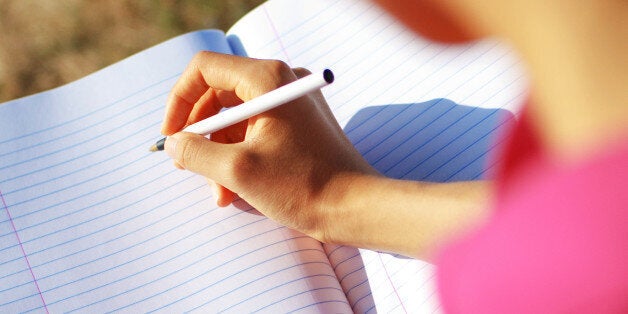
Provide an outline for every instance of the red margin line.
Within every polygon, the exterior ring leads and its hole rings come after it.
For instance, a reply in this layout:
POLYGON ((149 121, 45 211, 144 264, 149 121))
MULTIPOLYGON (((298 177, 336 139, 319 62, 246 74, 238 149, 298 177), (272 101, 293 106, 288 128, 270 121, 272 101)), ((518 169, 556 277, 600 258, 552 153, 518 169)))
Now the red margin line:
POLYGON ((398 299, 401 306, 404 312, 404 313, 408 313, 397 291, 393 282, 389 275, 388 271, 385 266, 385 264, 382 258, 382 253, 378 253, 380 252, 377 253, 381 263, 382 263, 382 267, 385 273, 387 278, 390 283, 393 290, 398 299))
POLYGON ((270 25, 273 30, 275 37, 276 37, 282 51, 286 58, 287 63, 292 67, 292 63, 289 56, 288 55, 284 45, 280 36, 274 24, 266 7, 264 4, 263 9, 265 14, 270 25))
POLYGON ((4 196, 0 190, 0 198, 7 214, 12 227, 16 237, 22 253, 24 257, 29 270, 36 288, 44 307, 46 313, 49 313, 47 306, 40 288, 36 279, 25 251, 20 238, 13 220, 7 205, 4 196))

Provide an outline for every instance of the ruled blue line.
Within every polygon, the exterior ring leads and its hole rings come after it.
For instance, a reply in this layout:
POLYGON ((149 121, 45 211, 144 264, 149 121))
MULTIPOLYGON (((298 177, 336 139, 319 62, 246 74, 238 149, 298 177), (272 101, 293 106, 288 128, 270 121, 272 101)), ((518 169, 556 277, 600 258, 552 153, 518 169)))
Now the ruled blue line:
POLYGON ((343 276, 340 279, 339 277, 339 282, 342 284, 343 281, 349 276, 359 271, 361 271, 365 270, 364 266, 357 268, 353 270, 352 271, 347 273, 343 276))
MULTIPOLYGON (((255 313, 259 312, 268 307, 272 306, 289 299, 304 294, 322 290, 335 290, 341 292, 343 291, 335 287, 326 286, 324 287, 314 288, 309 290, 300 292, 284 298, 278 301, 261 308, 251 311, 251 313, 255 313)), ((348 305, 347 301, 337 300, 327 300, 325 301, 321 301, 307 305, 301 308, 292 311, 292 312, 312 306, 328 302, 339 302, 344 303, 348 305)), ((315 276, 309 276, 307 277, 297 279, 300 280, 315 276)), ((220 312, 226 311, 227 309, 224 310, 220 312)))
MULTIPOLYGON (((142 199, 114 210, 112 211, 108 211, 104 214, 96 217, 93 217, 88 220, 81 222, 77 224, 68 226, 62 229, 57 230, 53 232, 45 234, 27 241, 28 242, 36 241, 51 235, 74 228, 83 224, 112 214, 128 208, 158 194, 163 191, 176 185, 190 178, 190 176, 173 184, 142 199)), ((28 255, 33 256, 66 244, 79 240, 88 236, 96 234, 109 228, 114 226, 110 226, 79 237, 73 238, 64 242, 49 245, 44 248, 37 251, 32 252, 28 255)), ((6 263, 14 261, 12 260, 6 262, 0 263, 0 267, 6 263)), ((161 176, 165 177, 170 173, 167 173, 161 176)), ((61 217, 57 217, 50 220, 55 220, 61 217)), ((74 213, 69 213, 63 216, 69 215, 74 213)), ((152 181, 158 180, 158 178, 152 181)), ((5 250, 6 248, 1 249, 5 250)))
MULTIPOLYGON (((311 275, 291 280, 262 291, 256 294, 252 295, 245 299, 228 307, 221 309, 220 312, 224 312, 230 309, 246 302, 249 302, 253 299, 259 296, 272 291, 286 285, 300 281, 315 278, 322 277, 326 277, 333 278, 334 281, 338 279, 335 276, 327 274, 317 274, 315 275, 311 275)), ((325 289, 333 289, 342 292, 342 290, 335 287, 320 287, 322 288, 313 289, 300 292, 296 294, 285 297, 272 303, 268 304, 264 307, 251 312, 256 312, 261 310, 261 309, 275 305, 290 298, 306 293, 318 290, 325 289)))
MULTIPOLYGON (((368 150, 362 153, 365 155, 382 143, 393 136, 402 129, 413 122, 419 117, 431 109, 436 107, 444 99, 440 99, 423 110, 411 120, 398 127, 397 129, 388 136, 380 140, 380 142, 368 150)), ((477 56, 472 60, 442 81, 441 83, 451 79, 465 67, 471 64, 477 60, 495 47, 494 46, 477 56)), ((425 129, 448 112, 454 108, 452 107, 445 112, 435 118, 429 123, 421 128, 416 134, 425 129)), ((395 118, 401 115, 412 107, 408 106, 402 110, 390 119, 387 123, 394 123, 395 118)), ((462 51, 448 62, 441 66, 441 68, 453 61, 469 49, 471 48, 469 46, 467 49, 462 51)), ((363 140, 374 133, 374 131, 364 135, 360 140, 356 141, 355 145, 359 144, 363 140)), ((476 75, 487 69, 497 61, 493 62, 482 69, 483 70, 478 71, 476 75)), ((438 87, 440 85, 435 85, 434 87, 423 94, 426 95, 430 92, 438 87)), ((427 76, 418 83, 419 84, 427 79, 427 76)), ((392 150, 397 148, 402 144, 400 144, 391 149, 392 150)), ((374 162, 375 163, 382 159, 382 157, 374 162)), ((467 83, 469 81, 465 81, 461 86, 467 83)))
MULTIPOLYGON (((450 146, 453 142, 455 140, 459 138, 478 124, 477 122, 475 125, 459 133, 459 135, 445 144, 439 149, 435 152, 425 158, 421 162, 413 164, 415 166, 405 173, 400 177, 404 177, 406 176, 432 157, 444 149, 450 146)), ((437 138, 439 136, 435 136, 430 138, 417 147, 416 147, 402 159, 398 163, 398 164, 408 159, 419 150, 427 145, 437 138)), ((475 111, 478 110, 478 107, 473 107, 470 111, 466 113, 453 122, 443 128, 445 130, 447 130, 464 118, 468 116, 475 111)), ((480 122, 485 120, 496 113, 498 111, 496 110, 483 118, 480 122)), ((505 87, 492 94, 489 99, 500 92, 507 87, 505 87)), ((394 166, 392 166, 387 169, 383 172, 389 172, 394 166)), ((407 142, 413 137, 408 137, 402 144, 407 142)), ((438 118, 431 121, 428 125, 436 122, 438 118)), ((479 138, 473 143, 477 143, 481 138, 479 138)), ((454 157, 458 157, 459 154, 454 157)), ((397 146, 398 148, 401 144, 397 146)))
MULTIPOLYGON (((116 185, 129 179, 134 178, 134 175, 138 175, 143 173, 156 167, 167 162, 168 161, 161 161, 130 176, 125 177, 119 181, 100 187, 92 191, 61 202, 38 209, 32 212, 27 213, 16 217, 14 220, 28 216, 39 212, 48 210, 64 204, 66 204, 103 190, 116 185)), ((98 202, 69 213, 49 219, 40 223, 44 223, 48 222, 53 221, 66 216, 72 214, 78 213, 90 208, 100 205, 124 195, 134 192, 131 190, 129 190, 117 195, 98 202)), ((151 183, 176 171, 175 169, 170 171, 162 174, 158 177, 146 182, 146 184, 151 183)), ((7 248, 2 248, 0 252, 4 251, 7 248)), ((27 243, 33 240, 28 240, 24 242, 27 243)), ((21 231, 22 229, 17 230, 21 231)))
POLYGON ((301 307, 294 310, 292 310, 286 313, 294 313, 305 309, 310 307, 315 306, 322 304, 333 303, 337 303, 348 304, 346 301, 342 300, 325 300, 327 301, 322 301, 307 305, 301 307))
MULTIPOLYGON (((305 47, 299 52, 295 52, 289 56, 293 59, 293 60, 311 51, 311 47, 305 47)), ((337 49, 340 49, 340 45, 333 45, 332 48, 326 51, 321 55, 317 56, 317 59, 325 59, 327 55, 328 55, 337 49)), ((346 21, 345 25, 351 25, 355 20, 359 18, 363 15, 369 12, 369 10, 373 8, 373 5, 367 10, 363 11, 358 15, 349 20, 346 21)), ((386 26, 381 28, 376 32, 371 34, 373 38, 374 37, 380 34, 393 25, 393 23, 386 26)), ((347 34, 346 38, 351 38, 364 31, 364 28, 359 28, 353 33, 347 34)), ((374 19, 378 19, 386 14, 384 12, 380 12, 378 16, 374 17, 374 19)), ((336 63, 341 61, 348 56, 345 55, 339 59, 335 60, 336 63)), ((320 45, 324 42, 319 42, 314 45, 320 45)), ((287 49, 288 47, 283 46, 287 49)))
MULTIPOLYGON (((61 274, 68 271, 79 267, 84 266, 99 260, 116 254, 126 250, 145 243, 152 239, 156 238, 169 232, 183 225, 193 221, 193 218, 187 221, 163 232, 157 235, 150 239, 141 242, 121 250, 115 252, 105 256, 101 256, 101 257, 91 261, 80 264, 46 276, 38 278, 41 280, 61 274)), ((201 202, 201 199, 199 201, 187 207, 189 208, 201 202)), ((57 288, 51 289, 44 291, 45 292, 50 291, 57 288)), ((1 307, 6 304, 0 304, 1 307)), ((154 225, 154 223, 149 225, 150 226, 154 225)), ((76 239, 69 241, 68 242, 74 241, 76 239)), ((34 254, 29 254, 30 257, 34 254)), ((202 216, 200 215, 194 218, 202 216)), ((22 285, 20 285, 14 287, 18 287, 22 285)), ((8 305, 13 302, 9 302, 8 305)), ((9 288, 5 290, 10 290, 9 288)), ((22 298, 24 299, 28 297, 22 298)), ((14 301, 20 301, 16 300, 14 301)))
MULTIPOLYGON (((285 37, 294 31, 304 26, 309 22, 319 18, 321 13, 325 12, 332 8, 335 4, 343 2, 338 0, 334 5, 325 8, 314 14, 310 17, 302 21, 286 31, 282 32, 280 37, 276 37, 260 47, 256 50, 263 50, 272 44, 276 43, 279 39, 285 37)), ((288 44, 283 47, 287 48, 292 46, 295 44, 302 43, 302 39, 308 36, 306 34, 293 42, 292 44, 288 44)), ((322 25, 313 30, 318 30, 327 24, 322 22, 322 25)), ((338 15, 334 17, 340 16, 345 10, 337 10, 341 13, 338 15)), ((356 0, 349 8, 354 7, 357 2, 356 0)), ((278 50, 275 54, 279 53, 282 50, 278 50)), ((315 21, 319 24, 318 20, 315 21)))
MULTIPOLYGON (((501 128, 506 122, 505 121, 500 123, 496 126, 480 137, 479 137, 474 141, 466 146, 457 154, 444 161, 441 165, 435 168, 430 172, 423 177, 428 178, 433 174, 437 172, 450 162, 458 158, 460 154, 464 153, 466 151, 477 144, 483 139, 489 136, 493 136, 496 132, 500 130, 501 128)), ((479 121, 468 129, 467 132, 471 130, 478 125, 483 122, 495 113, 497 112, 495 111, 488 115, 479 121)), ((471 164, 479 158, 475 158, 467 163, 463 168, 471 164)), ((465 134, 461 133, 450 142, 452 142, 456 140, 465 134)), ((435 152, 432 156, 436 155, 441 150, 435 152)), ((415 168, 408 171, 408 173, 412 172, 415 168)), ((460 172, 459 169, 455 174, 460 172)), ((480 155, 480 156, 485 154, 486 152, 480 155)))
MULTIPOLYGON (((358 287, 363 285, 369 282, 368 278, 364 280, 355 285, 346 291, 346 295, 349 296, 354 289, 358 288, 358 287)), ((356 301, 352 306, 351 304, 351 308, 354 308, 358 301, 356 301)))
MULTIPOLYGON (((96 276, 121 267, 163 250, 197 234, 215 225, 241 214, 245 213, 247 211, 243 211, 227 217, 202 228, 195 232, 150 252, 122 263, 117 264, 114 266, 89 275, 48 289, 42 292, 46 293, 77 282, 96 276)), ((77 265, 64 271, 61 271, 60 273, 95 262, 125 251, 132 248, 151 241, 163 235, 176 229, 176 227, 174 227, 157 235, 135 244, 131 246, 103 256, 83 264, 77 265)), ((259 220, 251 222, 213 238, 191 249, 176 256, 172 257, 165 261, 152 266, 152 267, 144 269, 144 271, 161 265, 165 263, 190 252, 214 240, 240 228, 250 225, 263 220, 263 218, 259 220)), ((133 274, 98 287, 93 288, 53 302, 48 303, 52 305, 81 295, 107 286, 122 280, 129 278, 138 274, 138 273, 133 274)))
MULTIPOLYGON (((18 206, 30 202, 35 201, 41 198, 49 196, 84 184, 104 176, 114 173, 131 165, 142 160, 143 159, 149 157, 149 155, 145 155, 141 157, 130 162, 109 170, 109 171, 96 175, 96 177, 91 177, 86 179, 53 191, 47 192, 49 193, 40 194, 35 197, 19 202, 14 203, 13 206, 18 206)), ((47 183, 66 176, 68 174, 64 174, 64 175, 41 182, 38 182, 30 186, 25 187, 21 189, 10 191, 13 193, 47 183)), ((109 161, 114 157, 112 156, 111 158, 98 162, 92 165, 100 164, 104 162, 109 161)), ((153 167, 163 163, 163 161, 153 165, 153 167)), ((123 153, 115 155, 115 156, 119 156, 123 153)), ((83 170, 90 167, 80 169, 83 170)), ((71 173, 77 172, 76 170, 71 173)))
MULTIPOLYGON (((263 276, 250 281, 240 286, 210 300, 205 303, 201 304, 201 305, 191 309, 191 311, 195 310, 202 306, 212 302, 216 300, 241 288, 263 279, 282 272, 291 269, 298 267, 302 267, 308 265, 313 265, 317 264, 324 265, 329 265, 328 263, 317 261, 313 261, 311 262, 305 262, 286 267, 272 272, 267 274, 263 276)), ((189 297, 205 290, 210 287, 205 287, 186 297, 189 297)), ((237 275, 235 274, 221 280, 222 281, 231 277, 232 276, 237 275)), ((250 267, 251 268, 257 266, 262 263, 257 264, 250 267)), ((324 254, 323 250, 319 251, 324 254)), ((313 250, 312 248, 308 250, 313 250)), ((302 251, 300 250, 295 252, 302 251)))
MULTIPOLYGON (((395 146, 395 147, 390 150, 393 151, 398 148, 407 143, 415 136, 432 124, 436 123, 439 118, 444 116, 444 114, 440 114, 436 119, 432 119, 429 123, 414 134, 412 136, 408 136, 405 140, 395 146)), ((418 146, 413 149, 415 150, 405 155, 407 156, 400 160, 396 163, 398 164, 409 158, 420 149, 424 147, 438 137, 436 136, 426 140, 418 146)), ((477 110, 477 107, 472 108, 472 109, 457 120, 444 127, 443 129, 446 130, 450 128, 457 122, 477 110)), ((386 173, 393 169, 397 165, 393 165, 384 170, 384 173, 386 173)), ((378 159, 375 163, 379 162, 381 160, 387 156, 386 154, 378 159)), ((492 97, 503 90, 506 86, 489 97, 492 97)), ((449 143, 440 147, 443 148, 447 147, 451 144, 451 140, 449 143)), ((468 128, 465 132, 460 132, 461 135, 470 130, 468 128)), ((448 111, 454 108, 451 106, 448 111)), ((415 168, 418 167, 415 163, 415 168)), ((408 175, 408 172, 403 175, 408 175)), ((425 158, 424 161, 428 159, 429 158, 425 158)), ((490 113, 493 114, 494 112, 490 113)), ((376 145, 382 144, 381 143, 376 145)))
MULTIPOLYGON (((372 294, 370 293, 367 294, 357 299, 351 307, 354 311, 357 305, 357 304, 366 299, 370 296, 372 296, 372 294)), ((371 303, 372 305, 370 308, 365 311, 365 313, 366 313, 375 307, 375 304, 373 303, 371 303)), ((370 289, 369 290, 370 292, 370 289)))
MULTIPOLYGON (((147 228, 152 227, 153 222, 142 227, 118 236, 109 240, 96 244, 84 249, 62 256, 53 259, 37 265, 35 265, 31 268, 35 269, 60 260, 91 250, 95 249, 101 246, 123 238, 147 228)), ((90 235, 121 225, 153 211, 158 208, 162 207, 191 193, 196 191, 205 186, 206 185, 198 186, 198 187, 167 201, 157 207, 150 209, 128 219, 94 232, 90 235)), ((180 214, 187 209, 197 205, 210 199, 212 196, 208 196, 193 203, 185 207, 185 208, 174 211, 170 214, 161 218, 160 220, 167 220, 173 216, 180 214)), ((210 211, 205 211, 197 216, 176 226, 179 227, 212 212, 210 211)), ((24 270, 0 277, 1 279, 27 271, 24 270)), ((77 239, 73 239, 62 244, 65 244, 77 239)), ((48 249, 47 248, 34 253, 34 254, 48 249)), ((50 275, 41 278, 44 279, 50 277, 50 275)), ((6 290, 0 290, 1 293, 6 290)), ((20 286, 15 286, 12 288, 19 287, 20 286)))
MULTIPOLYGON (((125 135, 122 140, 113 140, 110 142, 101 142, 101 146, 95 150, 87 152, 82 153, 82 154, 66 160, 38 169, 9 178, 0 181, 0 183, 4 183, 36 174, 36 173, 51 169, 71 162, 108 149, 115 145, 125 141, 131 137, 125 135)), ((160 124, 162 122, 155 122, 151 124, 130 134, 131 135, 138 134, 142 132, 146 131, 160 124)), ((58 151, 31 159, 32 160, 38 159, 63 151, 58 149, 58 151)), ((81 169, 86 169, 94 165, 90 165, 81 169)), ((16 193, 16 189, 9 192, 12 193, 16 193)), ((127 152, 138 148, 133 148, 126 151, 127 152)), ((60 178, 68 175, 63 175, 57 178, 60 178)), ((90 141, 88 139, 82 143, 90 141)), ((25 190, 23 188, 17 190, 25 190)), ((142 143, 146 143, 144 140, 142 143)), ((120 154, 114 156, 119 156, 120 154)), ((78 172, 74 171, 73 173, 78 172)), ((14 164, 13 166, 18 164, 14 164)))
POLYGON ((36 131, 18 136, 13 138, 0 141, 0 145, 9 142, 15 141, 22 138, 41 133, 50 131, 59 127, 61 127, 73 122, 78 121, 89 116, 97 113, 103 110, 110 108, 115 105, 136 95, 151 88, 174 78, 180 77, 181 73, 179 73, 169 76, 166 78, 149 85, 141 89, 111 103, 109 103, 90 112, 86 114, 50 127, 36 131))
POLYGON ((344 246, 339 246, 335 247, 328 255, 328 258, 331 259, 331 256, 337 251, 342 248, 344 248, 344 246))
MULTIPOLYGON (((9 193, 14 193, 30 189, 34 187, 54 181, 68 176, 73 175, 79 172, 102 164, 113 159, 129 153, 129 151, 121 151, 121 152, 107 157, 102 160, 95 163, 90 163, 86 166, 63 174, 49 179, 44 181, 37 182, 27 186, 13 190, 9 193)), ((49 169, 60 164, 58 164, 35 171, 37 172, 49 169)), ((15 179, 29 175, 31 175, 35 172, 25 174, 8 180, 15 179)), ((127 165, 124 165, 116 169, 120 169, 127 165)), ((69 160, 62 163, 70 162, 74 160, 69 160)), ((132 162, 141 160, 138 159, 132 162)))
MULTIPOLYGON (((464 133, 471 131, 475 127, 489 118, 498 111, 493 111, 488 115, 483 118, 470 127, 453 138, 449 140, 449 142, 428 156, 401 175, 402 178, 407 177, 406 176, 419 167, 425 162, 429 160, 445 149, 451 146, 455 140, 460 138, 466 134, 464 133)), ((439 166, 435 168, 428 174, 423 177, 424 179, 427 178, 432 174, 440 169, 444 166, 451 161, 457 159, 465 151, 476 144, 485 137, 491 134, 498 127, 495 127, 487 133, 480 137, 476 139, 470 144, 464 148, 455 155, 447 160, 439 166)), ((464 116, 459 119, 451 124, 450 127, 457 123, 466 116, 464 116)), ((429 144, 435 137, 427 141, 425 145, 429 144)), ((419 150, 414 150, 408 155, 410 155, 419 150)))
MULTIPOLYGON (((82 141, 76 142, 68 146, 60 148, 42 155, 39 155, 28 159, 24 159, 9 165, 4 166, 0 167, 0 171, 7 169, 30 162, 34 161, 39 160, 48 156, 64 152, 70 149, 83 146, 83 144, 96 141, 104 137, 105 138, 109 137, 109 133, 104 132, 97 135, 88 138, 82 141)), ((101 141, 97 141, 103 143, 100 149, 90 152, 82 156, 85 156, 102 150, 107 148, 115 143, 115 139, 106 143, 101 141)), ((133 132, 132 134, 136 134, 140 132, 148 129, 160 123, 161 122, 157 122, 142 129, 138 131, 133 132)), ((151 114, 156 112, 162 110, 162 108, 156 108, 146 114, 151 114)), ((1 181, 4 182, 8 181, 14 178, 9 179, 1 181)), ((72 160, 68 160, 67 162, 72 160)), ((38 171, 34 171, 33 173, 38 171)))
MULTIPOLYGON (((296 236, 294 237, 274 242, 252 250, 237 257, 235 257, 196 276, 158 293, 127 305, 125 307, 116 309, 115 311, 140 303, 170 291, 193 281, 200 277, 208 274, 245 256, 262 250, 278 244, 301 239, 306 239, 309 237, 303 236, 296 236)), ((231 275, 211 284, 211 285, 204 287, 208 288, 217 284, 233 276, 257 266, 270 261, 299 252, 306 251, 322 251, 315 249, 302 249, 296 251, 288 252, 281 254, 240 270, 231 275)), ((263 233, 257 234, 221 249, 204 258, 186 266, 186 268, 191 266, 225 250, 263 234, 278 230, 283 228, 276 228, 263 233)), ((151 310, 150 312, 154 312, 158 310, 174 304, 192 295, 188 295, 156 309, 151 310)), ((172 274, 171 273, 156 280, 160 280, 172 274)))
POLYGON ((360 254, 359 252, 351 256, 336 264, 333 269, 334 269, 334 271, 342 264, 356 257, 360 256, 360 254))
MULTIPOLYGON (((55 290, 64 286, 110 271, 158 252, 204 231, 220 223, 228 220, 252 210, 250 209, 246 211, 242 211, 222 219, 204 227, 195 232, 159 248, 148 253, 115 266, 76 280, 55 287, 47 290, 46 292, 55 290)), ((176 258, 184 255, 230 233, 265 220, 265 217, 263 217, 232 229, 190 249, 163 262, 142 270, 145 271, 161 265, 176 258)), ((105 256, 99 258, 90 262, 97 261, 118 253, 126 251, 131 248, 150 241, 169 232, 173 231, 178 227, 173 227, 168 230, 134 245, 105 256)), ((104 285, 73 295, 73 297, 96 290, 139 274, 140 273, 136 273, 117 280, 116 280, 104 285)), ((64 300, 59 300, 56 303, 64 300)))
MULTIPOLYGON (((411 76, 416 75, 417 72, 430 61, 443 53, 447 51, 447 46, 443 47, 427 59, 418 67, 413 71, 409 71, 405 75, 398 78, 393 82, 391 84, 404 80, 411 76)), ((387 71, 382 74, 382 76, 388 75, 400 68, 406 65, 405 61, 412 59, 426 49, 432 45, 428 43, 412 55, 407 57, 403 62, 399 62, 396 66, 387 68, 387 71)), ((347 85, 344 89, 343 89, 329 95, 329 99, 333 97, 337 94, 343 92, 350 87, 357 83, 357 80, 347 85)), ((378 84, 382 84, 380 80, 375 80, 361 90, 367 90, 378 84)), ((381 87, 381 92, 370 98, 372 99, 376 99, 387 92, 387 88, 381 87)), ((346 103, 342 103, 334 106, 334 111, 337 111, 349 104, 346 103)), ((430 74, 424 74, 425 78, 417 83, 417 85, 430 77, 430 74)), ((370 71, 368 70, 361 74, 365 75, 370 71)), ((366 61, 360 59, 360 63, 366 61)), ((449 63, 445 63, 440 69, 449 63)), ((407 44, 414 42, 410 41, 407 44)), ((400 95, 398 98, 404 95, 400 95)))
MULTIPOLYGON (((47 144, 66 137, 76 134, 80 133, 85 132, 90 129, 102 124, 112 119, 120 116, 125 114, 130 111, 135 109, 160 97, 169 93, 166 91, 134 105, 127 108, 122 111, 91 124, 89 124, 85 127, 75 130, 71 132, 58 137, 49 139, 41 142, 12 151, 0 154, 0 158, 8 155, 47 144)), ((146 115, 146 113, 143 114, 146 115)))

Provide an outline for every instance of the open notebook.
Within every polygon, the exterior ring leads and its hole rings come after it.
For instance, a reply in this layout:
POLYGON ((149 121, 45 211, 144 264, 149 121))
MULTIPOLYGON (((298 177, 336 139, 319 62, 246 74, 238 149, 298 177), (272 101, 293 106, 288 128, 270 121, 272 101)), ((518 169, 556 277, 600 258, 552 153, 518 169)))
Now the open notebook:
POLYGON ((0 312, 182 312, 413 312, 430 313, 439 311, 431 265, 403 257, 347 247, 328 246, 272 222, 241 201, 227 208, 217 208, 203 178, 188 172, 175 170, 165 154, 146 151, 158 138, 166 95, 192 56, 201 49, 281 60, 316 71, 331 67, 337 80, 323 91, 337 119, 360 152, 382 173, 399 178, 441 181, 484 178, 494 166, 487 157, 500 144, 492 139, 512 118, 522 100, 526 81, 509 51, 493 40, 458 46, 439 45, 414 36, 371 3, 358 0, 271 0, 242 18, 227 34, 210 30, 186 34, 149 49, 66 86, 0 105, 0 312))

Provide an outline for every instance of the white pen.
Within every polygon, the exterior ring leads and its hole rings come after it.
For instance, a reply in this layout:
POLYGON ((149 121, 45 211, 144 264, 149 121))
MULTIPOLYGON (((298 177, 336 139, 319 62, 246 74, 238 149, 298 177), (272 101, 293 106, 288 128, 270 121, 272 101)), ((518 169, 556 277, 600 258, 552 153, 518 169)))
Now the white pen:
MULTIPOLYGON (((333 82, 334 76, 331 70, 327 69, 319 73, 314 73, 290 83, 244 103, 188 126, 181 131, 205 135, 212 133, 284 104, 325 86, 333 82)), ((164 150, 164 145, 167 138, 163 138, 150 147, 150 151, 159 151, 164 150)))

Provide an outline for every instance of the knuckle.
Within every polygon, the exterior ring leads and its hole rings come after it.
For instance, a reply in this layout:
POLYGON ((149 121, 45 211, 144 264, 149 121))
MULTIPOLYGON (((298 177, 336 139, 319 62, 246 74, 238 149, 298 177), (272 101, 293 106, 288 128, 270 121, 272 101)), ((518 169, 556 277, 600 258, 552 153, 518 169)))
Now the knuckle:
POLYGON ((268 71, 273 74, 278 75, 282 75, 285 73, 290 71, 291 69, 286 63, 280 60, 269 59, 271 60, 266 60, 265 59, 264 64, 267 70, 268 71))
POLYGON ((208 58, 211 53, 212 52, 206 51, 201 51, 196 53, 195 54, 190 62, 193 64, 197 64, 201 63, 204 59, 208 58))
POLYGON ((194 69, 198 69, 202 63, 204 59, 205 57, 206 59, 206 52, 202 51, 201 52, 197 52, 192 58, 188 64, 187 69, 188 71, 194 69))
POLYGON ((285 62, 278 60, 269 60, 256 60, 250 63, 245 75, 246 86, 242 90, 245 92, 242 94, 247 100, 258 96, 264 94, 297 79, 292 70, 285 62))
POLYGON ((308 75, 312 74, 312 72, 307 69, 300 67, 299 67, 292 69, 292 70, 298 78, 301 78, 308 75))
POLYGON ((289 65, 284 62, 280 60, 264 60, 263 69, 265 76, 270 79, 267 83, 271 84, 270 88, 274 89, 287 83, 295 80, 294 74, 291 69, 289 65))

